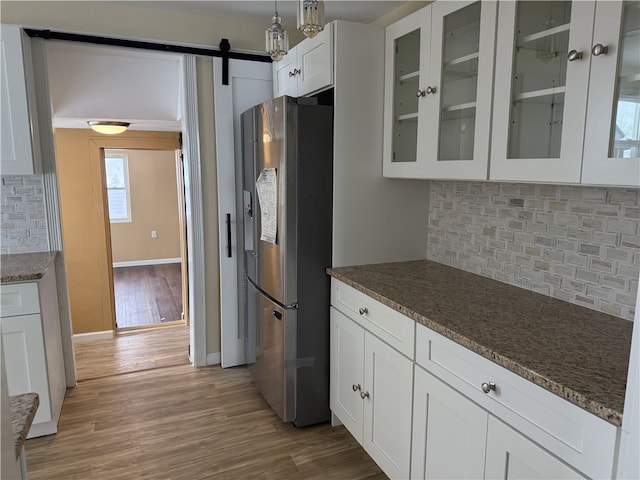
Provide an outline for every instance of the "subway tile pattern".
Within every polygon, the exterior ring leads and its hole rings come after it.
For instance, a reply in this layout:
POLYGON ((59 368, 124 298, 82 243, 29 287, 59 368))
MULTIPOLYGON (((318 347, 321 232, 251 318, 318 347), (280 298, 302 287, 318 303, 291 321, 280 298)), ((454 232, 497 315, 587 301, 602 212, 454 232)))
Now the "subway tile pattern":
POLYGON ((0 238, 0 254, 45 252, 49 250, 48 235, 46 219, 43 185, 43 179, 41 175, 31 175, 29 176, 2 176, 0 191, 0 211, 1 215, 0 238))
POLYGON ((451 181, 431 181, 428 245, 428 259, 625 319, 633 320, 640 267, 640 189, 451 181))

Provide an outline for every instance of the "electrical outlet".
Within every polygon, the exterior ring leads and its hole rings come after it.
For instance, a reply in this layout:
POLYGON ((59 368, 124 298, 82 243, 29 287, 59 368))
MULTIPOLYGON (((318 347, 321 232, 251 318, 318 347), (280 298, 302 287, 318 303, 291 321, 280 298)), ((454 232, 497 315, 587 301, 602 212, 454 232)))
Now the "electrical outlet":
POLYGON ((151 230, 151 238, 155 239, 156 237, 157 239, 157 231, 153 230, 152 232, 151 230))

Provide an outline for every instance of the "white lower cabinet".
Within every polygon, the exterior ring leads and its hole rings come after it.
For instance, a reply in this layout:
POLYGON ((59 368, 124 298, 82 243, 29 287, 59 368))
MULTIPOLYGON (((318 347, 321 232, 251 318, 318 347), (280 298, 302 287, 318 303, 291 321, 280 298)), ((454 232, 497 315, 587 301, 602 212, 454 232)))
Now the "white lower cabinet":
POLYGON ((411 413, 413 378, 413 362, 332 307, 331 312, 332 344, 331 407, 333 412, 387 475, 392 478, 409 478, 411 433, 411 413))
POLYGON ((517 479, 527 480, 540 479, 583 479, 587 478, 574 470, 518 432, 489 414, 488 421, 488 427, 486 456, 485 479, 502 479, 506 480, 517 479))
POLYGON ((38 282, 1 284, 0 289, 1 312, 0 325, 3 348, 3 359, 6 370, 8 395, 12 396, 32 392, 39 393, 39 405, 27 438, 31 438, 56 433, 59 418, 66 389, 66 384, 55 276, 55 270, 51 267, 38 282))
POLYGON ((483 477, 487 428, 487 412, 471 401, 420 367, 416 365, 415 374, 412 453, 411 458, 411 479, 478 479, 483 477))
POLYGON ((524 479, 613 478, 619 428, 459 344, 334 278, 331 291, 331 410, 388 476, 394 479, 524 479))
POLYGON ((485 410, 417 365, 415 369, 415 381, 411 472, 411 479, 561 479, 587 479, 526 437, 497 419, 485 410))

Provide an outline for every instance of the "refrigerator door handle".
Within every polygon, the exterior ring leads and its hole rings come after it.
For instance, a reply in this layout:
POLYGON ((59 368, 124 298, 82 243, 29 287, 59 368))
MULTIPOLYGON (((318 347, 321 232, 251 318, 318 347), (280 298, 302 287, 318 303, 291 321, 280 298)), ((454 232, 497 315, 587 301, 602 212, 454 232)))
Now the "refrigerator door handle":
POLYGON ((226 233, 227 243, 226 247, 227 253, 227 257, 230 258, 232 257, 231 236, 231 214, 227 212, 226 217, 226 229, 227 229, 226 233))

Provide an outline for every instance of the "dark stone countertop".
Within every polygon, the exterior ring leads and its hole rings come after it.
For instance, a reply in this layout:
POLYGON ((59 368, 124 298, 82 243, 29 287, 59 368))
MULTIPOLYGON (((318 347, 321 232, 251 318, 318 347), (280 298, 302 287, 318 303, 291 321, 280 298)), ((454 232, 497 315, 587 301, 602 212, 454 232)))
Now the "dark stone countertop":
POLYGON ((416 261, 332 268, 326 270, 330 275, 456 342, 617 426, 621 426, 632 332, 632 322, 430 261, 416 261))
POLYGON ((27 393, 10 397, 10 411, 12 422, 12 426, 14 434, 14 441, 16 457, 19 457, 39 405, 39 397, 37 393, 27 393))
POLYGON ((49 251, 45 252, 8 254, 0 255, 0 283, 6 283, 28 281, 37 280, 41 278, 55 259, 58 252, 49 251))

